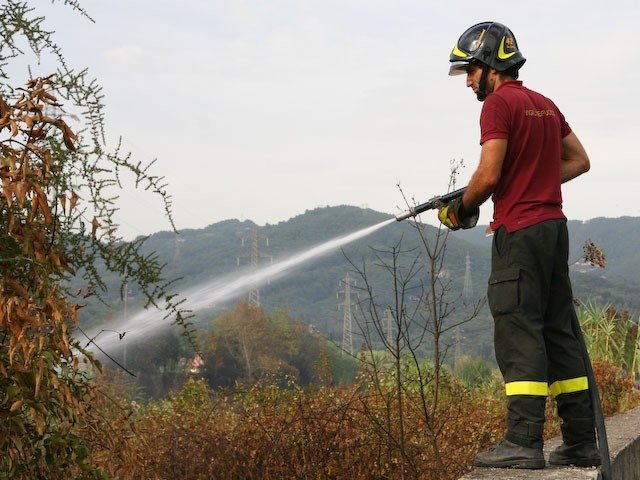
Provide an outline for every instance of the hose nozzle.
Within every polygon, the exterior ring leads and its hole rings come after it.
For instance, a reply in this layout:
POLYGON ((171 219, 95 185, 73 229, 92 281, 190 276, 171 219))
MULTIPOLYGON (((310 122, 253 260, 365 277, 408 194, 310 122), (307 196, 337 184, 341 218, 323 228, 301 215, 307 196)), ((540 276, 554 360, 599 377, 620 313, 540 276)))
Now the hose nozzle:
POLYGON ((426 202, 410 208, 404 212, 395 217, 397 221, 401 221, 417 215, 431 209, 439 208, 456 198, 461 197, 467 189, 467 187, 459 189, 443 195, 434 197, 426 202))
POLYGON ((414 217, 416 214, 415 209, 411 208, 400 214, 396 215, 396 217, 395 217, 397 221, 402 221, 411 217, 414 217))

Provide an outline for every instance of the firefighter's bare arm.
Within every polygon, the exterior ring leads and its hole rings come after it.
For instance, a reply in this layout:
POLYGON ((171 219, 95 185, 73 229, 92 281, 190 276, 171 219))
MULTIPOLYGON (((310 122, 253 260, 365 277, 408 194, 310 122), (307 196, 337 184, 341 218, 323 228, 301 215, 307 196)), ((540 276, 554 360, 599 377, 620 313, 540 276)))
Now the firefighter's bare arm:
POLYGON ((590 169, 590 162, 587 153, 579 140, 573 132, 562 139, 561 165, 561 182, 564 183, 586 172, 590 169))
POLYGON ((492 194, 500 179, 502 167, 507 149, 508 141, 505 139, 492 139, 484 142, 482 146, 480 162, 469 183, 462 200, 464 211, 471 211, 483 204, 492 194))

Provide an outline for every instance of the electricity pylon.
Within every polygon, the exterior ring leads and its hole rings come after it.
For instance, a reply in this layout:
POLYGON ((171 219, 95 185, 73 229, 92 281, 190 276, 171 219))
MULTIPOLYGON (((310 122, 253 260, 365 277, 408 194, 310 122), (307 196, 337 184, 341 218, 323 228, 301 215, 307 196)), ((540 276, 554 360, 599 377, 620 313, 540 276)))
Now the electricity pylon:
MULTIPOLYGON (((272 262, 272 256, 260 252, 259 247, 259 243, 261 239, 265 239, 265 245, 269 247, 269 240, 267 236, 258 232, 256 225, 251 230, 250 239, 251 243, 250 248, 250 253, 237 256, 237 265, 240 266, 240 258, 250 258, 250 264, 252 269, 257 269, 261 259, 268 259, 272 262)), ((255 307, 260 307, 260 290, 256 287, 249 292, 248 299, 249 305, 255 307)), ((241 247, 244 247, 245 243, 245 239, 244 235, 241 239, 241 247)))
MULTIPOLYGON (((472 264, 471 266, 470 254, 467 252, 465 263, 465 273, 463 290, 463 294, 462 294, 465 312, 468 314, 473 311, 474 305, 474 292, 471 272, 472 264)), ((455 330, 455 341, 454 362, 454 366, 458 367, 461 357, 462 359, 462 348, 463 338, 461 326, 458 325, 455 330)))
POLYGON ((384 314, 385 322, 385 333, 387 344, 389 349, 395 350, 396 344, 394 336, 394 318, 393 313, 391 307, 387 307, 384 314))
MULTIPOLYGON (((352 323, 352 294, 357 296, 357 292, 352 292, 351 290, 355 285, 355 281, 351 280, 348 271, 340 284, 343 288, 337 293, 338 299, 341 293, 344 296, 342 301, 337 307, 343 309, 343 327, 342 350, 343 354, 346 353, 353 355, 352 323)), ((357 303, 354 308, 357 309, 357 303)))
POLYGON ((473 286, 471 272, 471 264, 470 255, 467 251, 466 260, 466 265, 464 281, 463 295, 463 299, 466 301, 473 300, 474 296, 473 286))

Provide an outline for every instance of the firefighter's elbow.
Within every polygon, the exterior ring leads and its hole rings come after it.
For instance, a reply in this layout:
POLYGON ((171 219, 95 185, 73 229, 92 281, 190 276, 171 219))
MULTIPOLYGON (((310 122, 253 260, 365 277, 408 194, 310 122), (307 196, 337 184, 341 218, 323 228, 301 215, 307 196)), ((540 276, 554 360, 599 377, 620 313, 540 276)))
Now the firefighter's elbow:
POLYGON ((490 191, 493 192, 496 188, 500 180, 500 175, 498 174, 490 174, 485 177, 485 189, 490 191))

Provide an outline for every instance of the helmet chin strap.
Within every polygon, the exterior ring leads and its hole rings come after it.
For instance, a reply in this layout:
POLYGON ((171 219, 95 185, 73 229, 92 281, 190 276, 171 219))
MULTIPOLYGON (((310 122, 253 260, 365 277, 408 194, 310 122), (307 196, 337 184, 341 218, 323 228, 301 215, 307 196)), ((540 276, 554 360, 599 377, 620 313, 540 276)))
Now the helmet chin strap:
POLYGON ((487 95, 486 89, 487 85, 487 79, 490 67, 484 64, 483 68, 481 78, 479 82, 478 89, 477 93, 476 93, 478 101, 482 102, 486 99, 487 95))

